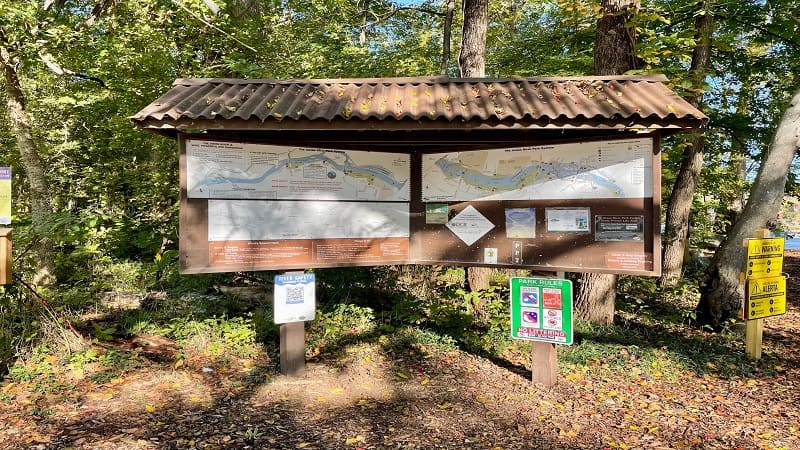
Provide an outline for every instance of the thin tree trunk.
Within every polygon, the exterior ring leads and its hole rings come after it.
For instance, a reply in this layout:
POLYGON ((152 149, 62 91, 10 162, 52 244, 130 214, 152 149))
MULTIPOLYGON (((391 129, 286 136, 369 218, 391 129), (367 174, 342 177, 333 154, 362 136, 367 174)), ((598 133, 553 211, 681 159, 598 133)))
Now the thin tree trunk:
POLYGON ((746 250, 742 245, 742 240, 751 237, 756 229, 768 226, 768 222, 775 220, 783 198, 788 171, 792 160, 800 145, 800 90, 797 90, 785 111, 771 143, 763 159, 746 205, 728 237, 717 251, 700 285, 701 297, 697 307, 697 320, 702 325, 708 325, 717 330, 721 329, 727 319, 733 316, 740 310, 743 295, 739 280, 739 274, 744 268, 746 250))
POLYGON ((451 52, 452 27, 455 4, 455 0, 447 0, 445 18, 443 29, 442 56, 442 59, 440 67, 440 75, 445 76, 447 75, 450 62, 451 52))
MULTIPOLYGON (((30 211, 33 225, 37 233, 45 233, 44 229, 52 213, 51 193, 33 134, 33 126, 27 112, 25 99, 16 69, 17 62, 4 42, 0 41, 0 69, 3 73, 7 101, 6 104, 7 112, 16 140, 21 159, 30 190, 30 211)), ((43 285, 48 285, 56 283, 53 242, 46 236, 42 236, 35 248, 39 265, 38 270, 33 280, 34 284, 43 285)), ((0 40, 4 40, 4 36, 0 35, 0 40)))
MULTIPOLYGON (((668 202, 662 256, 662 274, 658 284, 664 286, 674 286, 681 277, 689 232, 689 217, 691 206, 703 163, 705 136, 697 134, 690 138, 684 149, 681 168, 678 173, 668 202)), ((702 89, 710 64, 713 27, 713 0, 705 0, 702 5, 704 14, 698 15, 695 21, 695 33, 696 43, 693 53, 689 76, 697 93, 688 101, 694 106, 700 108, 702 103, 702 89)))
POLYGON ((462 7, 464 19, 462 31, 462 43, 459 58, 459 64, 461 77, 472 78, 485 77, 485 59, 486 39, 488 23, 488 0, 462 0, 462 7))

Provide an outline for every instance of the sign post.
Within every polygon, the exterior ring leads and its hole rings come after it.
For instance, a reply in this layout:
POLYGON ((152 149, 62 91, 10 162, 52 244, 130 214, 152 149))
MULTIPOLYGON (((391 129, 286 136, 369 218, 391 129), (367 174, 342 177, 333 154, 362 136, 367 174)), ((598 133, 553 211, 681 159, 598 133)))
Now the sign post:
POLYGON ((557 354, 555 344, 571 345, 573 341, 573 314, 572 305, 573 301, 572 284, 569 280, 554 278, 535 278, 515 277, 510 280, 511 294, 511 338, 533 341, 532 360, 532 381, 542 383, 549 387, 557 383, 557 354))
POLYGON ((305 337, 304 322, 315 319, 315 277, 313 273, 292 272, 281 275, 276 275, 274 282, 274 322, 280 325, 280 362, 282 374, 297 377, 305 374, 305 337))
POLYGON ((745 286, 745 299, 743 311, 743 315, 746 321, 745 338, 746 355, 751 359, 758 361, 761 357, 763 330, 763 318, 777 315, 786 314, 786 276, 782 275, 782 271, 784 248, 784 238, 769 238, 769 229, 758 229, 754 234, 754 238, 745 240, 743 244, 747 249, 747 264, 746 271, 742 275, 745 286))

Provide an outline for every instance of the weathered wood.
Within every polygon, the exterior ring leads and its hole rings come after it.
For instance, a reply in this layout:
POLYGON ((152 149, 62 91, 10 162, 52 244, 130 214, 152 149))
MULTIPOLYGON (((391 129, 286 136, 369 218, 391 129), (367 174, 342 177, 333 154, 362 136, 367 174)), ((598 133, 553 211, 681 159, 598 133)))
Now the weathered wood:
POLYGON ((532 382, 541 383, 548 387, 552 387, 556 385, 557 381, 557 368, 558 368, 556 344, 545 342, 532 342, 532 382))
POLYGON ((12 228, 0 228, 0 284, 4 285, 11 284, 13 279, 12 268, 12 228))
POLYGON ((305 375, 305 337, 304 322, 293 322, 280 325, 280 359, 281 373, 288 376, 299 377, 305 375))

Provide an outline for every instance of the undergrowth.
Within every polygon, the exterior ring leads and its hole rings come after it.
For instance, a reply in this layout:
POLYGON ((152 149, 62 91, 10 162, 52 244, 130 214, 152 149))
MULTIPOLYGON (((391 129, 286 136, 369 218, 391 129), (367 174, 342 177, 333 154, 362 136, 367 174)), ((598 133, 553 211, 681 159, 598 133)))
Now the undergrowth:
MULTIPOLYGON (((71 286, 45 291, 52 303, 52 310, 12 287, 0 291, 0 368, 11 378, 47 378, 48 370, 34 370, 31 365, 43 364, 43 354, 58 355, 56 362, 77 371, 99 366, 90 376, 98 381, 114 378, 141 364, 141 359, 124 351, 94 346, 88 343, 109 343, 139 335, 161 336, 176 343, 179 359, 190 355, 223 365, 232 359, 246 359, 268 354, 277 357, 279 326, 272 322, 272 305, 267 296, 273 273, 210 275, 171 277, 171 267, 161 267, 158 281, 152 268, 124 264, 99 271, 105 275, 132 271, 114 281, 114 276, 90 287, 71 286), (222 288, 233 285, 254 289, 257 295, 244 296, 222 288), (63 326, 66 318, 88 339, 81 341, 63 326)), ((376 345, 391 354, 416 345, 439 351, 461 350, 521 367, 529 366, 529 343, 510 339, 508 280, 499 280, 483 292, 470 292, 464 288, 464 269, 420 266, 331 269, 317 271, 318 293, 316 319, 306 324, 307 355, 311 358, 341 355, 354 345, 376 345)), ((698 295, 695 282, 687 281, 670 290, 659 289, 652 278, 622 276, 620 280, 615 323, 605 327, 577 320, 575 345, 558 347, 562 371, 621 371, 655 377, 678 377, 687 372, 727 377, 752 375, 757 368, 743 357, 740 333, 733 329, 714 334, 688 326, 698 295)))

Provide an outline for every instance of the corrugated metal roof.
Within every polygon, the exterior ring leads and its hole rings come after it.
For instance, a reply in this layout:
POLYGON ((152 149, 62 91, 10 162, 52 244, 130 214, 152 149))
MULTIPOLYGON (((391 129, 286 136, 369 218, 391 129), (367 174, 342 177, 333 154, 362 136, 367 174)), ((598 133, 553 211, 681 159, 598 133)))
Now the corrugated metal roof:
POLYGON ((667 87, 663 76, 598 77, 498 79, 408 78, 294 80, 177 79, 170 90, 131 118, 139 126, 159 130, 178 129, 272 130, 279 129, 358 129, 519 128, 695 128, 704 125, 707 117, 667 87))

